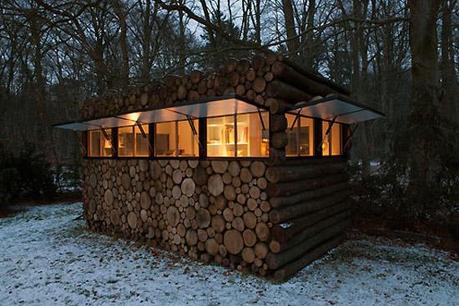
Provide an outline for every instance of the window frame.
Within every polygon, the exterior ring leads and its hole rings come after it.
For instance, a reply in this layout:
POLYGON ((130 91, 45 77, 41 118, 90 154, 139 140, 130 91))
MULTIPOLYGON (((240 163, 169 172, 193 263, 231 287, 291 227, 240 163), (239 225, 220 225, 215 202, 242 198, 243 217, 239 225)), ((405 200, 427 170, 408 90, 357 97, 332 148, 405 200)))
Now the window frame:
POLYGON ((219 116, 213 116, 205 117, 206 121, 205 129, 206 133, 205 138, 202 140, 200 137, 202 143, 204 144, 206 155, 205 153, 205 158, 208 159, 224 160, 225 159, 239 159, 243 160, 246 159, 265 160, 270 158, 271 156, 269 148, 271 148, 271 114, 269 110, 264 109, 260 109, 260 114, 267 113, 268 115, 268 131, 269 135, 268 146, 268 156, 237 156, 238 144, 238 140, 237 142, 238 137, 237 120, 238 115, 243 115, 258 114, 258 112, 251 112, 239 114, 235 112, 233 115, 219 116), (233 117, 234 141, 234 146, 235 156, 208 156, 207 141, 207 119, 218 118, 222 118, 225 117, 233 117))
POLYGON ((134 157, 142 158, 146 158, 150 157, 150 145, 151 147, 150 140, 150 125, 145 123, 140 125, 144 126, 148 126, 147 143, 147 148, 148 154, 146 155, 137 155, 137 147, 136 128, 140 128, 137 125, 137 124, 125 126, 122 126, 115 128, 112 129, 112 133, 116 133, 116 147, 117 157, 122 158, 136 158, 134 157), (119 152, 119 137, 120 129, 124 129, 127 128, 131 128, 131 132, 133 136, 133 142, 132 155, 120 155, 119 152))
POLYGON ((85 136, 83 136, 86 145, 85 148, 86 153, 84 155, 88 158, 103 158, 108 159, 113 158, 117 156, 117 152, 115 148, 115 144, 114 131, 112 128, 107 128, 105 129, 104 129, 110 137, 110 141, 111 149, 110 147, 111 154, 109 155, 103 155, 103 146, 106 140, 106 138, 102 129, 94 129, 86 131, 85 136), (100 135, 99 144, 99 151, 98 155, 92 155, 91 148, 91 139, 92 141, 91 133, 93 133, 96 132, 100 135))
POLYGON ((201 121, 197 118, 196 118, 190 120, 197 121, 198 125, 197 131, 198 135, 197 134, 198 139, 196 140, 194 134, 192 133, 194 141, 198 142, 198 150, 197 155, 193 156, 183 156, 178 155, 179 143, 178 130, 179 122, 187 122, 187 119, 181 120, 166 121, 162 122, 152 123, 154 127, 154 132, 150 138, 150 142, 152 150, 150 157, 156 159, 196 159, 200 158, 200 152, 201 152, 199 144, 201 141, 200 131, 201 121), (175 155, 168 156, 164 155, 159 155, 161 156, 156 155, 156 140, 157 124, 161 124, 163 123, 174 123, 175 137, 175 155), (151 143, 151 138, 153 138, 153 143, 151 143))
POLYGON ((323 137, 326 130, 324 131, 323 129, 325 124, 328 123, 327 128, 333 121, 333 125, 330 129, 328 137, 329 138, 328 145, 329 143, 328 153, 329 154, 325 155, 320 147, 322 157, 327 157, 329 158, 334 157, 340 157, 346 155, 346 153, 344 150, 343 144, 345 129, 345 124, 330 120, 321 120, 321 126, 322 130, 321 135, 321 140, 320 144, 323 144, 324 140, 323 137), (333 139, 333 128, 336 124, 339 128, 339 132, 338 141, 339 139, 340 147, 339 154, 333 154, 333 143, 332 145, 333 139))
MULTIPOLYGON (((308 158, 313 158, 318 156, 316 151, 317 141, 318 140, 316 130, 317 122, 317 118, 307 116, 303 115, 298 115, 298 118, 295 123, 294 130, 296 127, 295 139, 296 137, 296 152, 298 152, 294 155, 287 155, 286 153, 286 158, 291 159, 296 159, 301 158, 299 159, 308 158), (312 120, 312 131, 309 133, 312 133, 312 155, 301 155, 300 152, 300 128, 301 118, 304 118, 312 120)), ((287 115, 291 115, 295 117, 297 116, 296 114, 286 113, 285 116, 286 116, 287 124, 287 129, 290 129, 291 127, 288 123, 287 115)))

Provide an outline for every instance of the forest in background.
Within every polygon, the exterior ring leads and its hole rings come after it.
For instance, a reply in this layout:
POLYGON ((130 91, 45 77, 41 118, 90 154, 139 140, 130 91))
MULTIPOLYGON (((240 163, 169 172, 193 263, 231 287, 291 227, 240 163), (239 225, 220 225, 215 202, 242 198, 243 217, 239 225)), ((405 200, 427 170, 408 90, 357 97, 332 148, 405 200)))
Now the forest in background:
POLYGON ((458 137, 459 113, 457 73, 459 33, 458 0, 407 1, 399 0, 242 0, 238 1, 222 0, 80 0, 3 0, 0 7, 0 146, 12 155, 19 154, 30 142, 51 166, 77 167, 80 157, 78 135, 52 129, 51 124, 78 118, 79 103, 89 97, 115 91, 120 92, 168 74, 183 74, 196 69, 201 70, 216 68, 227 59, 249 57, 255 53, 279 52, 306 69, 323 75, 351 90, 353 98, 385 113, 386 119, 362 124, 354 137, 352 153, 353 173, 359 186, 356 190, 360 199, 365 199, 362 210, 369 208, 376 213, 391 208, 392 216, 401 215, 425 220, 440 215, 439 222, 458 214, 458 137), (378 175, 371 175, 370 161, 379 161, 378 175))

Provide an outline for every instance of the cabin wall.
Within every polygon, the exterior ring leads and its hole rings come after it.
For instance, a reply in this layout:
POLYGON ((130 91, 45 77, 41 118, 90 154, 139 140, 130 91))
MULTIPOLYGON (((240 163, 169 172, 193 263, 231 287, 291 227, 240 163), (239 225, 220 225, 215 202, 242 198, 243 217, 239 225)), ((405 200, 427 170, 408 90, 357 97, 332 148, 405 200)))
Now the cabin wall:
POLYGON ((249 270, 264 275, 268 274, 268 267, 265 261, 268 251, 270 232, 269 212, 271 208, 266 190, 267 182, 265 175, 267 166, 264 161, 215 161, 179 160, 115 159, 85 159, 84 164, 84 213, 89 226, 93 230, 109 234, 117 234, 129 239, 140 240, 161 248, 207 262, 211 261, 242 270, 249 270))
POLYGON ((128 239, 137 240, 196 259, 272 277, 277 280, 285 280, 303 267, 339 244, 343 240, 345 228, 350 224, 349 204, 347 200, 349 194, 344 157, 305 160, 287 160, 271 166, 267 161, 251 160, 216 161, 125 159, 85 159, 84 164, 84 214, 90 228, 95 231, 123 236, 128 239))

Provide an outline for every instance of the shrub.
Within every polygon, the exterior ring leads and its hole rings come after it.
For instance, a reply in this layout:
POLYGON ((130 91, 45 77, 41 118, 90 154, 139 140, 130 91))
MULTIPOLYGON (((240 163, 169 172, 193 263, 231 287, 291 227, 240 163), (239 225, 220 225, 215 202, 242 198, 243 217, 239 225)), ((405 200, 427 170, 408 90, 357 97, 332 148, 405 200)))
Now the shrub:
POLYGON ((43 154, 37 151, 34 145, 26 144, 17 156, 7 152, 4 148, 0 148, 0 152, 1 156, 0 161, 0 192, 0 201, 7 202, 20 197, 25 197, 35 199, 50 199, 55 195, 56 187, 50 165, 43 154))

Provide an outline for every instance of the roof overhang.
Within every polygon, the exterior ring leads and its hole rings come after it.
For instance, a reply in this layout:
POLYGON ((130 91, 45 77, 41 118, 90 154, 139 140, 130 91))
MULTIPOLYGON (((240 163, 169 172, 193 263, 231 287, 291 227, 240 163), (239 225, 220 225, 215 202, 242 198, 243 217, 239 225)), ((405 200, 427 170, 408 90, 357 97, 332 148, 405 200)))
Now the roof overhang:
POLYGON ((291 113, 298 114, 309 117, 317 118, 325 120, 333 120, 336 122, 346 124, 351 124, 381 118, 385 116, 384 114, 371 108, 358 103, 345 96, 339 95, 331 95, 324 98, 320 98, 312 101, 299 102, 292 106, 289 112, 291 113))
POLYGON ((145 109, 121 114, 116 116, 104 117, 91 120, 70 122, 54 125, 54 127, 79 131, 83 131, 95 129, 120 127, 125 126, 132 125, 136 123, 144 124, 201 118, 205 117, 224 116, 238 114, 257 112, 262 107, 247 101, 242 98, 235 95, 227 96, 207 98, 192 102, 187 102, 179 103, 173 106, 153 109, 145 109))

